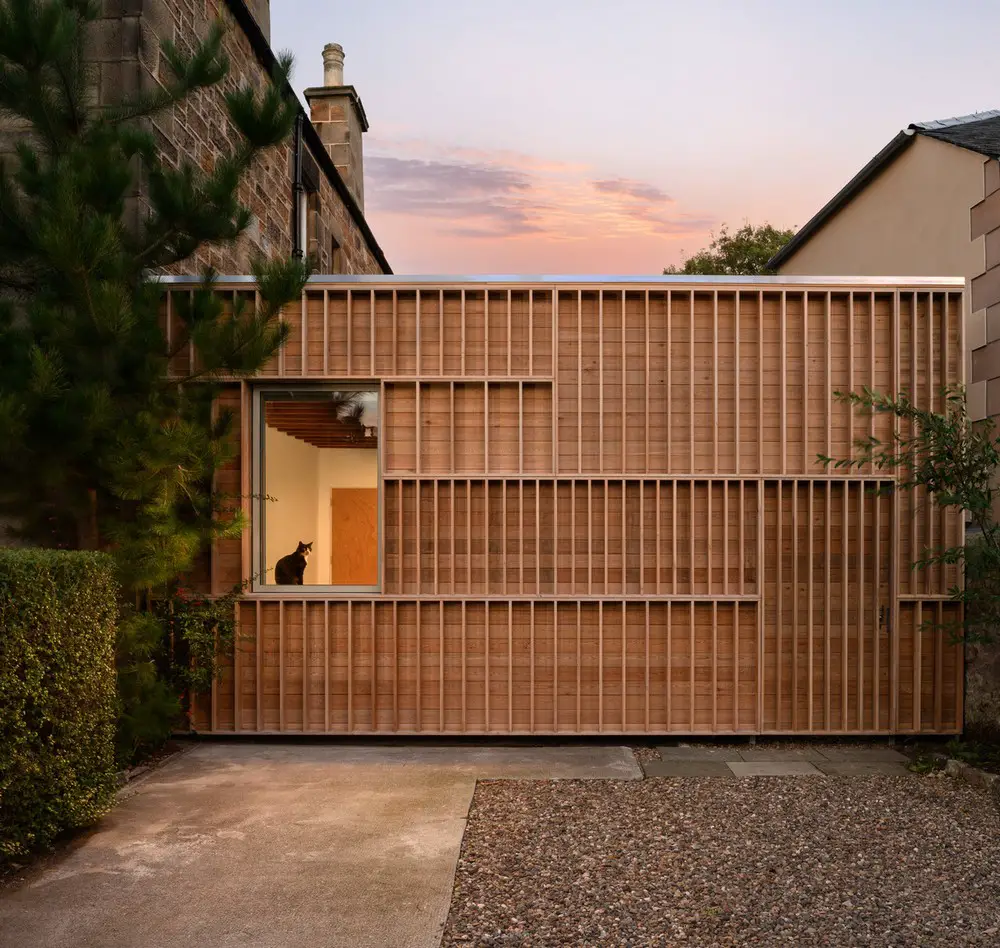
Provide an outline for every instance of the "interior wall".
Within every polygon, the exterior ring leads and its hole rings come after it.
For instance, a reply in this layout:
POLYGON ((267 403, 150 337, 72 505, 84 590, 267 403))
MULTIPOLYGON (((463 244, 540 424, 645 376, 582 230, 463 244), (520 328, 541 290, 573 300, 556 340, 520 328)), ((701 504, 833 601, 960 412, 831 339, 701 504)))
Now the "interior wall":
POLYGON ((315 562, 316 569, 314 583, 329 584, 331 572, 331 558, 333 554, 331 490, 335 488, 378 488, 378 450, 368 449, 337 448, 319 451, 317 510, 319 514, 316 533, 315 562))
POLYGON ((277 560, 295 550, 298 542, 314 542, 313 553, 306 568, 305 582, 312 585, 321 582, 315 565, 329 557, 329 538, 324 545, 317 533, 317 527, 322 521, 318 502, 319 492, 320 449, 275 429, 266 428, 264 494, 277 499, 266 502, 265 567, 268 571, 266 581, 273 584, 273 569, 277 560))

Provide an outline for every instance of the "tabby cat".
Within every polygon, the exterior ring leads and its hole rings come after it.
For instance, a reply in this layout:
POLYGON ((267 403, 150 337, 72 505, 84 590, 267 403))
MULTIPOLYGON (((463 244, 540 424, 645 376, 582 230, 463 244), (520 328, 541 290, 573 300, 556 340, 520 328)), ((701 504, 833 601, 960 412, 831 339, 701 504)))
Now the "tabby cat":
POLYGON ((307 564, 307 560, 312 550, 313 542, 305 543, 300 541, 294 553, 284 556, 277 561, 274 571, 274 582, 279 585, 303 585, 304 579, 304 572, 307 564))

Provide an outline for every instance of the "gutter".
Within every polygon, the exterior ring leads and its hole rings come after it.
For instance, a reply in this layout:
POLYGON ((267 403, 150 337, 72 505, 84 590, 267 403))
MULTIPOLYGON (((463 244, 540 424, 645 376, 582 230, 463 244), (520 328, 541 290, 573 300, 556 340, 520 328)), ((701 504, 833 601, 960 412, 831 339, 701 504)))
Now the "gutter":
MULTIPOLYGON (((323 144, 316 129, 309 120, 305 110, 290 84, 286 83, 285 94, 297 103, 303 120, 303 138, 313 156, 334 188, 361 234, 369 250, 377 263, 387 275, 393 272, 360 207, 341 177, 332 159, 323 144)), ((242 29, 262 66, 272 75, 277 61, 273 51, 254 17, 250 12, 244 0, 225 0, 225 4, 242 29)))
POLYGON ((784 264, 836 214, 885 169, 894 160, 914 142, 917 130, 911 126, 900 132, 873 158, 825 205, 796 233, 792 239, 767 262, 766 269, 776 270, 784 264))
POLYGON ((302 151, 303 145, 303 125, 305 117, 301 110, 296 117, 294 136, 292 225, 293 231, 293 256, 301 261, 305 256, 305 249, 302 245, 301 237, 302 231, 301 208, 301 199, 304 192, 302 151))

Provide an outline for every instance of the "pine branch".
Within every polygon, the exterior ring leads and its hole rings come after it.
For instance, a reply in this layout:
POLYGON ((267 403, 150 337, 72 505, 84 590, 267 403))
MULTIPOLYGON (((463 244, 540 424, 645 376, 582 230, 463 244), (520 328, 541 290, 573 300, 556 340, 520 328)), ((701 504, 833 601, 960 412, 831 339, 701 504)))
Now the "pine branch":
POLYGON ((211 25, 207 36, 189 56, 182 53, 171 40, 161 42, 161 55, 171 71, 171 80, 155 90, 134 94, 118 104, 106 106, 103 111, 103 119, 113 127, 153 116, 181 102, 197 90, 214 86, 228 75, 230 63, 222 48, 225 29, 220 19, 211 25))

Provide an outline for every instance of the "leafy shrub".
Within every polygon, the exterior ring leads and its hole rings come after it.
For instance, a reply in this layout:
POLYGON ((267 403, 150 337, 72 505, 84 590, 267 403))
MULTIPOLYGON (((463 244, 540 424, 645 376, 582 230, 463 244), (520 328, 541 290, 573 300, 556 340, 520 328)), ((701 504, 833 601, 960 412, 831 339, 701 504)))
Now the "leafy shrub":
POLYGON ((993 420, 976 422, 969 417, 964 387, 951 385, 940 390, 945 409, 940 413, 917 407, 904 392, 892 397, 866 387, 859 393, 834 391, 835 398, 870 415, 890 415, 902 422, 886 442, 873 437, 856 441, 852 457, 837 459, 818 454, 819 462, 838 470, 858 469, 869 463, 877 471, 887 470, 898 474, 894 487, 901 490, 926 489, 931 502, 939 508, 956 510, 968 515, 964 541, 953 546, 929 548, 911 565, 916 570, 942 565, 959 565, 964 582, 949 589, 950 598, 964 606, 964 620, 938 625, 954 640, 973 644, 994 643, 1000 624, 1000 524, 994 514, 997 495, 996 477, 1000 467, 1000 441, 993 420))
POLYGON ((123 616, 118 627, 116 657, 119 712, 116 735, 116 757, 119 766, 124 767, 137 762, 166 742, 180 718, 181 706, 176 688, 163 675, 163 668, 167 660, 163 627, 153 614, 133 611, 123 616))
POLYGON ((219 656, 231 655, 238 636, 236 607, 249 581, 236 585, 223 596, 210 597, 179 584, 169 597, 156 603, 155 612, 171 645, 171 677, 178 689, 187 695, 209 693, 214 681, 220 679, 223 670, 219 656))
POLYGON ((104 554, 41 550, 0 550, 0 823, 0 863, 16 859, 51 842, 59 833, 91 824, 109 808, 116 786, 114 739, 117 708, 114 658, 118 594, 113 561, 104 554))

